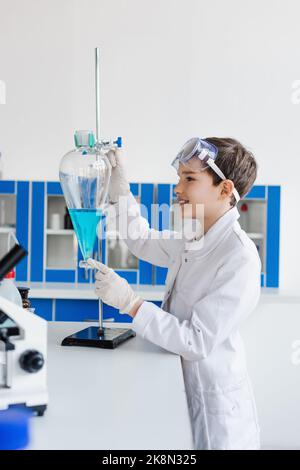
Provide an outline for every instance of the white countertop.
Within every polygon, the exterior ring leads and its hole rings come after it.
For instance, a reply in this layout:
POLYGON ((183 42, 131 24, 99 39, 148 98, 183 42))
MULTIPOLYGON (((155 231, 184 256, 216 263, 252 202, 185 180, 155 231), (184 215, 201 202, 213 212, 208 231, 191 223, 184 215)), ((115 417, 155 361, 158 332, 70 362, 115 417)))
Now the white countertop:
MULTIPOLYGON (((94 284, 53 283, 49 282, 45 283, 27 283, 17 282, 17 286, 25 286, 30 287, 29 298, 35 298, 58 299, 88 299, 92 300, 97 298, 94 291, 94 284)), ((262 288, 260 302, 267 303, 279 302, 282 303, 300 303, 300 290, 285 290, 277 288, 262 288)), ((132 285, 132 287, 136 293, 146 300, 151 301, 162 301, 164 296, 165 286, 145 285, 132 285)))
MULTIPOLYGON (((33 417, 32 422, 32 443, 30 449, 192 449, 192 437, 185 392, 180 357, 170 353, 138 337, 129 340, 113 350, 79 347, 61 347, 60 342, 66 336, 96 323, 55 323, 49 322, 48 373, 49 405, 43 417, 33 417)), ((126 327, 125 324, 109 324, 110 327, 126 327)))

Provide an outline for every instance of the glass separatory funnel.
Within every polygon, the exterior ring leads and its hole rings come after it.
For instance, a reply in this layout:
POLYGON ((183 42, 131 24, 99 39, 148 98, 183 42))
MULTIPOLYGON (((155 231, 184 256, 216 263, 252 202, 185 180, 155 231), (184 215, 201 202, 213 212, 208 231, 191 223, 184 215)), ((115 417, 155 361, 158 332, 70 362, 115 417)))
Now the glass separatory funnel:
MULTIPOLYGON (((97 227, 103 217, 111 174, 111 166, 106 154, 111 149, 122 146, 121 136, 115 141, 106 141, 100 138, 100 49, 95 48, 95 91, 96 113, 96 136, 89 130, 75 132, 75 149, 69 152, 62 158, 59 170, 59 176, 63 192, 83 258, 78 265, 83 268, 90 269, 86 261, 89 257, 93 257, 93 252, 97 236, 97 227)), ((99 326, 90 326, 63 339, 62 346, 83 346, 112 349, 136 335, 134 331, 127 328, 109 328, 103 325, 103 314, 102 301, 99 300, 99 326)), ((99 252, 100 260, 103 253, 99 252)))
POLYGON ((97 235, 97 227, 99 222, 103 215, 111 172, 111 166, 103 150, 98 150, 94 138, 93 132, 89 131, 76 131, 74 136, 76 148, 68 153, 62 158, 59 171, 59 176, 63 192, 84 261, 93 256, 93 251, 97 235))

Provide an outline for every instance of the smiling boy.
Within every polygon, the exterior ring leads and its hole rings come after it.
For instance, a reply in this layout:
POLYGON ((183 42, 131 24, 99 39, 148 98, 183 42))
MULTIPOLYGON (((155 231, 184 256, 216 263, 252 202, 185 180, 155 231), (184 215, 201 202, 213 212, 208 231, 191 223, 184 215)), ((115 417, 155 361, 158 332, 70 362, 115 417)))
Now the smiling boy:
POLYGON ((238 218, 237 202, 249 192, 256 178, 257 166, 253 155, 238 141, 228 138, 193 138, 185 144, 173 162, 179 177, 175 192, 184 214, 185 207, 189 207, 189 216, 197 220, 199 204, 204 208, 203 237, 173 239, 168 231, 157 233, 140 214, 139 206, 130 192, 120 154, 111 152, 109 157, 113 167, 108 199, 113 204, 118 218, 125 214, 135 234, 134 240, 126 234, 122 234, 131 252, 136 256, 155 265, 167 267, 166 291, 161 308, 140 298, 126 281, 105 265, 91 260, 90 265, 99 269, 96 275, 96 294, 106 303, 133 317, 132 328, 143 337, 167 350, 180 355, 194 439, 195 449, 259 449, 259 429, 252 387, 248 376, 244 346, 238 330, 242 322, 254 309, 259 299, 261 264, 256 247, 239 225, 238 218), (118 201, 121 196, 125 199, 125 206, 118 201))

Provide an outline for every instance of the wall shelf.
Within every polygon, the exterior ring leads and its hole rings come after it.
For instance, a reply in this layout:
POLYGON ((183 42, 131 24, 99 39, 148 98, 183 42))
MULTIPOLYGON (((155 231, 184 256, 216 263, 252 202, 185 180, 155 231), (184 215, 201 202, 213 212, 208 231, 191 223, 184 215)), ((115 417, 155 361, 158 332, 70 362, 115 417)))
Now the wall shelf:
POLYGON ((74 230, 64 229, 55 230, 51 229, 46 229, 46 234, 49 235, 65 235, 69 236, 70 235, 74 236, 75 234, 74 230))
POLYGON ((249 238, 254 239, 263 239, 265 235, 261 233, 255 233, 247 232, 247 236, 248 234, 249 238))
POLYGON ((0 227, 0 234, 7 234, 13 232, 15 235, 16 230, 15 226, 13 227, 0 227))

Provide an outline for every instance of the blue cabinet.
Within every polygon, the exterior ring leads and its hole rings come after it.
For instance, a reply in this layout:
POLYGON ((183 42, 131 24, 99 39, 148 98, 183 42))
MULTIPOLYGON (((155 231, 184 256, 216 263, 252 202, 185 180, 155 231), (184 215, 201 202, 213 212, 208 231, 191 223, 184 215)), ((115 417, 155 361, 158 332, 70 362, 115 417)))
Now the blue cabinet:
POLYGON ((280 232, 280 186, 254 186, 248 195, 239 203, 240 219, 241 226, 245 230, 256 245, 259 252, 262 264, 261 283, 262 287, 270 287, 274 288, 279 287, 279 254, 280 232))
MULTIPOLYGON (((14 243, 14 236, 16 236, 19 241, 26 250, 30 251, 29 246, 29 230, 30 210, 29 206, 30 194, 30 186, 29 182, 22 181, 18 182, 14 181, 2 181, 0 183, 0 256, 2 257, 14 243)), ((20 262, 16 269, 16 279, 20 281, 26 281, 28 278, 29 262, 28 257, 20 262)))
MULTIPOLYGON (((31 307, 35 308, 35 313, 48 321, 72 321, 76 322, 89 321, 98 321, 99 315, 99 301, 95 299, 56 299, 35 298, 30 299, 31 307)), ((128 314, 120 314, 118 310, 103 303, 103 317, 104 321, 107 321, 131 323, 132 319, 128 314)), ((161 302, 153 302, 160 307, 161 302)))
POLYGON ((44 282, 44 233, 45 197, 45 183, 41 182, 32 182, 32 195, 31 218, 31 248, 29 256, 30 256, 30 281, 37 282, 44 282))
POLYGON ((45 202, 44 238, 45 255, 44 260, 44 280, 47 282, 68 282, 73 283, 77 281, 76 277, 78 264, 77 249, 77 245, 73 231, 64 229, 64 218, 66 210, 66 206, 61 187, 59 182, 47 182, 45 190, 45 202), (56 217, 55 222, 56 226, 52 228, 52 217, 56 217))
MULTIPOLYGON (((94 283, 94 274, 90 271, 86 272, 77 266, 81 256, 73 230, 64 229, 64 218, 66 210, 65 202, 59 182, 0 181, 0 257, 6 253, 14 235, 29 252, 29 256, 18 265, 16 271, 16 281, 47 282, 63 282, 73 284, 76 289, 76 283, 94 283)), ((239 204, 240 224, 257 246, 262 262, 261 285, 265 287, 279 287, 280 201, 280 186, 265 186, 259 185, 253 187, 251 191, 239 204)), ((94 256, 110 266, 130 283, 144 285, 164 285, 168 269, 155 266, 134 257, 123 242, 104 232, 109 229, 104 222, 101 226, 101 237, 95 243, 94 256)), ((131 191, 141 205, 142 215, 146 217, 151 227, 160 230, 173 228, 173 220, 171 206, 175 196, 173 184, 131 183, 131 191)), ((98 304, 97 300, 85 301, 72 300, 32 299, 33 305, 44 318, 60 320, 66 319, 79 320, 98 319, 98 304)), ((111 307, 104 305, 104 318, 113 318, 117 321, 130 321, 130 317, 123 315, 111 307)))
MULTIPOLYGON (((174 185, 168 184, 157 184, 157 203, 156 226, 157 230, 161 231, 164 230, 172 230, 171 214, 170 210, 174 196, 173 189, 174 191, 174 185)), ((164 285, 165 283, 167 272, 167 268, 155 266, 155 277, 154 283, 157 285, 164 285)))

